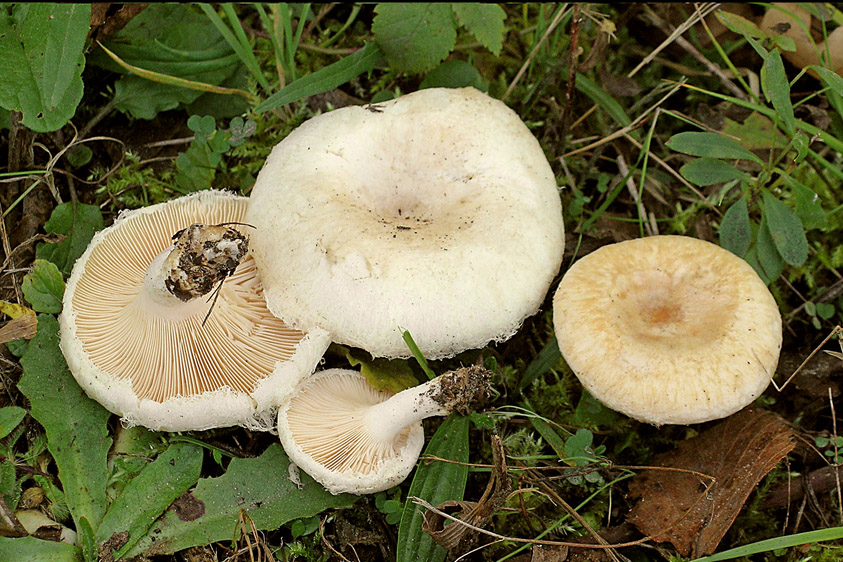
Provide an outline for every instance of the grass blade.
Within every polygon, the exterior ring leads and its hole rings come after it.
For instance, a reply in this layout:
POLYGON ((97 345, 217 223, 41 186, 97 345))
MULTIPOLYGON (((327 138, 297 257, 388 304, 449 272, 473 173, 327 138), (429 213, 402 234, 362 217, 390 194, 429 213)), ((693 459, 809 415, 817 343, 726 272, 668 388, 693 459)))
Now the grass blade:
POLYGON ((370 42, 357 52, 294 82, 272 95, 255 108, 256 113, 265 112, 310 96, 328 91, 341 85, 361 74, 372 70, 384 55, 375 42, 370 42))
POLYGON ((811 531, 760 541, 708 556, 695 559, 690 562, 717 562, 734 558, 796 546, 804 544, 835 540, 843 538, 843 526, 811 531))

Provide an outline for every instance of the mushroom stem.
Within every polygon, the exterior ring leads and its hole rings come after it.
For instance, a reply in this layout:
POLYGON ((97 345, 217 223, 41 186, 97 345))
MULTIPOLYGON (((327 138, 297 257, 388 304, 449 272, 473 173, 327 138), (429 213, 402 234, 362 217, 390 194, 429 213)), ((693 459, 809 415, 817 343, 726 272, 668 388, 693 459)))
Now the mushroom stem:
POLYGON ((248 239, 236 229, 221 225, 208 225, 194 224, 173 235, 174 243, 155 257, 148 267, 144 282, 144 297, 154 306, 162 308, 174 308, 180 312, 190 314, 197 308, 197 298, 210 292, 227 277, 234 273, 235 269, 246 257, 248 250, 248 239))
POLYGON ((469 413, 473 407, 488 397, 491 373, 482 367, 472 366, 451 371, 423 384, 403 390, 385 401, 370 407, 365 414, 367 426, 374 440, 391 441, 405 428, 426 418, 438 415, 446 415, 453 411, 465 414, 469 413))

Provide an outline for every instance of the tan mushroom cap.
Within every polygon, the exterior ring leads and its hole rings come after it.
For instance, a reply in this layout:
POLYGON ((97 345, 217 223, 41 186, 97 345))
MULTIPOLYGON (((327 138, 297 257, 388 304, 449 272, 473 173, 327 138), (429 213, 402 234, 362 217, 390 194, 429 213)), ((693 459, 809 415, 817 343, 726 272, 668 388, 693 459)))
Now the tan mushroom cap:
POLYGON ((465 415, 488 397, 491 373, 478 366, 470 366, 451 371, 426 382, 394 394, 376 390, 357 372, 345 369, 329 369, 309 376, 278 410, 278 437, 292 461, 332 493, 372 493, 387 489, 403 481, 414 467, 424 443, 424 436, 421 421, 428 417, 445 415, 455 411, 465 415))
POLYGON ((781 317, 775 300, 751 266, 742 259, 712 243, 681 236, 657 236, 607 245, 577 261, 565 274, 554 297, 554 326, 561 353, 586 390, 606 405, 633 418, 658 425, 698 423, 727 416, 749 404, 765 390, 775 372, 782 340, 781 317))
POLYGON ((393 394, 375 389, 358 372, 344 369, 327 369, 307 378, 293 397, 279 409, 278 428, 280 441, 292 461, 332 493, 372 493, 386 489, 403 481, 413 468, 424 444, 424 434, 421 422, 415 422, 384 438, 372 435, 367 424, 367 410, 388 400, 393 394))
MULTIPOLYGON (((811 13, 803 6, 798 3, 775 3, 767 10, 760 24, 761 29, 766 33, 772 35, 784 35, 794 40, 795 46, 795 51, 783 51, 782 55, 795 66, 801 69, 811 65, 823 65, 819 55, 825 54, 829 57, 828 64, 836 73, 843 75, 843 26, 839 26, 828 35, 826 52, 826 45, 821 41, 816 42, 810 33, 812 18, 811 13)), ((818 74, 812 68, 807 71, 816 78, 818 74)))
POLYGON ((330 342, 327 333, 318 329, 306 334, 288 327, 267 310, 254 261, 248 256, 223 283, 207 321, 202 325, 211 305, 208 297, 182 302, 173 297, 152 294, 145 280, 154 276, 150 263, 161 264, 162 252, 171 246, 173 234, 197 222, 209 225, 244 221, 248 199, 217 191, 204 192, 121 214, 112 226, 98 233, 76 264, 68 281, 61 316, 61 346, 73 375, 89 395, 130 424, 140 424, 155 430, 197 430, 234 425, 264 428, 272 426, 276 406, 302 377, 312 372, 330 342))

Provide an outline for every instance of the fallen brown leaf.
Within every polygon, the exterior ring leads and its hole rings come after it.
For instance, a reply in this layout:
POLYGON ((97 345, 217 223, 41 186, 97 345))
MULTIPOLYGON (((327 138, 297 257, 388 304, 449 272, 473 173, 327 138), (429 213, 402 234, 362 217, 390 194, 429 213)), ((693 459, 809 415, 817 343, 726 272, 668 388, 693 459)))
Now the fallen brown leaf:
POLYGON ((4 324, 0 329, 0 343, 6 343, 13 340, 20 339, 30 339, 34 337, 36 333, 37 323, 37 319, 35 315, 27 314, 11 320, 4 324))
POLYGON ((674 450, 656 457, 653 465, 684 470, 676 471, 646 470, 632 479, 629 485, 630 496, 641 498, 631 511, 628 520, 642 532, 660 542, 670 542, 684 556, 697 557, 713 553, 738 514, 752 490, 794 447, 793 433, 782 418, 770 412, 749 407, 697 436, 683 442, 674 450), (690 470, 715 478, 713 483, 690 470))

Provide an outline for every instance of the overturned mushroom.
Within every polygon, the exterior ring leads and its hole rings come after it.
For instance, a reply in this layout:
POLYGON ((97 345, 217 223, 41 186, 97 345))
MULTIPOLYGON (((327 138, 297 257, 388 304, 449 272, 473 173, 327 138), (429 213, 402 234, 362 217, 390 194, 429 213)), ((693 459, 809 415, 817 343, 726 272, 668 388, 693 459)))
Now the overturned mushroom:
POLYGON ((414 467, 424 442, 421 420, 433 416, 446 415, 453 411, 465 414, 475 405, 486 398, 489 390, 489 372, 475 366, 452 371, 423 384, 394 394, 376 390, 358 372, 342 369, 331 369, 319 372, 305 379, 293 396, 279 408, 278 429, 281 442, 292 461, 334 494, 346 492, 361 494, 384 490, 403 481, 414 467))
POLYGON ((370 107, 345 107, 308 120, 275 147, 261 171, 252 192, 247 221, 257 227, 251 246, 263 279, 269 308, 292 326, 319 326, 330 332, 335 342, 360 347, 379 357, 410 357, 401 332, 408 329, 426 358, 443 358, 513 336, 525 318, 537 312, 561 263, 564 241, 561 205, 554 175, 538 142, 517 115, 503 103, 472 88, 456 89, 432 88, 370 107))
POLYGON ((776 368, 782 340, 782 324, 777 304, 765 285, 748 263, 717 245, 684 236, 656 236, 607 245, 578 260, 565 274, 554 297, 554 325, 559 347, 566 361, 588 391, 606 405, 633 418, 658 425, 698 423, 727 416, 749 404, 768 387, 776 368))
POLYGON ((121 214, 112 226, 98 233, 75 265, 65 292, 61 322, 61 346, 73 375, 88 394, 130 424, 139 424, 157 430, 197 430, 234 425, 262 428, 271 427, 275 408, 301 377, 312 372, 330 341, 326 332, 316 329, 306 334, 288 327, 266 309, 259 275, 247 250, 246 226, 233 224, 243 220, 248 199, 217 191, 204 192, 121 214))

